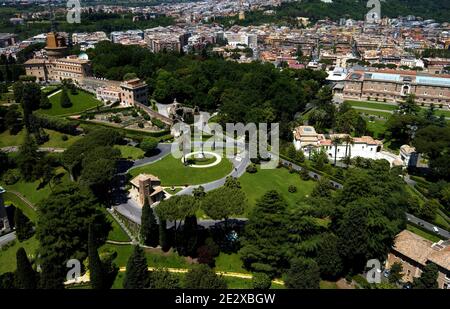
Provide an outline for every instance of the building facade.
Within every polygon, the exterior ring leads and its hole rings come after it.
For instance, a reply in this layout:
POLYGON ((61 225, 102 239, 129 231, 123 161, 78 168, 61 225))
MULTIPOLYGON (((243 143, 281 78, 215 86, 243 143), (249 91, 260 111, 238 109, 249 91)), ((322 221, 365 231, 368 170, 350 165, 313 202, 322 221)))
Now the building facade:
POLYGON ((142 104, 147 105, 148 97, 148 88, 146 83, 138 78, 125 81, 120 84, 121 96, 121 101, 120 101, 122 105, 127 107, 132 106, 137 102, 142 104))
POLYGON ((432 105, 443 106, 450 106, 450 76, 443 76, 427 75, 409 71, 380 71, 375 72, 365 71, 359 71, 351 72, 344 81, 343 98, 347 100, 371 100, 389 102, 395 102, 404 101, 408 95, 414 94, 416 98, 416 103, 426 106, 432 105))
POLYGON ((165 195, 163 188, 160 186, 161 182, 158 177, 150 174, 140 174, 134 178, 130 181, 131 187, 129 194, 132 200, 133 200, 142 208, 144 204, 146 199, 148 199, 150 206, 164 199, 165 195))

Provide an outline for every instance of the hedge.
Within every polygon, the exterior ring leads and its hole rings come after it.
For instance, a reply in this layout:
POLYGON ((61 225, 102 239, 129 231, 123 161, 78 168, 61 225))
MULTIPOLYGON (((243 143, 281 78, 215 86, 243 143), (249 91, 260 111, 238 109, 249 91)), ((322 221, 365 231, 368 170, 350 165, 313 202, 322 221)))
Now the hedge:
POLYGON ((54 117, 41 114, 34 114, 34 116, 40 126, 47 129, 58 131, 58 132, 73 135, 75 135, 79 133, 77 129, 79 125, 79 121, 65 119, 65 118, 54 117))

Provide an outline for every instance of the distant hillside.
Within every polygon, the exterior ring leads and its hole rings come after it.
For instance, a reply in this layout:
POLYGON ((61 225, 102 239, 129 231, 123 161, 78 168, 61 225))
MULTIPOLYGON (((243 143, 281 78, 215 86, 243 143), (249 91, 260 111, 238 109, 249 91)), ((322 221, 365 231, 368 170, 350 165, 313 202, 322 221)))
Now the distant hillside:
MULTIPOLYGON (((273 8, 277 14, 271 16, 265 15, 261 12, 247 12, 245 21, 237 21, 237 18, 224 18, 225 23, 231 21, 235 23, 244 25, 251 24, 257 24, 269 22, 275 22, 283 24, 293 24, 296 17, 302 16, 307 17, 314 21, 321 19, 328 18, 338 21, 341 18, 350 18, 359 20, 363 19, 370 9, 366 7, 368 0, 335 0, 331 3, 325 3, 319 0, 301 0, 303 1, 284 3, 279 8, 273 8)), ((392 17, 412 15, 423 17, 425 19, 434 19, 438 22, 450 22, 450 0, 387 0, 381 3, 381 12, 383 17, 392 17)))

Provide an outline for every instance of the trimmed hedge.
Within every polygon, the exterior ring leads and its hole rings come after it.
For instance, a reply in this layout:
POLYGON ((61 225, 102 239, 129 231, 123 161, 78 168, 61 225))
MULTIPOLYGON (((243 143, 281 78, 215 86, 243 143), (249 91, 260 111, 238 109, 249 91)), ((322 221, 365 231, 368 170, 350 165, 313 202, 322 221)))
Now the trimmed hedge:
POLYGON ((79 121, 69 120, 64 118, 49 116, 41 114, 34 114, 34 116, 40 126, 47 129, 58 131, 58 132, 73 135, 79 134, 77 128, 79 125, 79 121))

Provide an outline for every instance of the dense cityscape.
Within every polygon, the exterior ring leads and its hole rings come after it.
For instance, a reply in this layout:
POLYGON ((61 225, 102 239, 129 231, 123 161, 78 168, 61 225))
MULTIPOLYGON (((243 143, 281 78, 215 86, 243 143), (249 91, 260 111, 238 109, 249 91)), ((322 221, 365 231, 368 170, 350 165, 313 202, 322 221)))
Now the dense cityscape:
MULTIPOLYGON (((381 2, 381 13, 374 13, 367 1, 325 1, 237 0, 179 1, 88 1, 71 6, 64 1, 4 1, 0 7, 0 249, 0 289, 253 289, 261 291, 280 289, 450 289, 450 3, 422 0, 414 3, 404 0, 381 2)), ((196 303, 185 295, 174 303, 196 303)))

